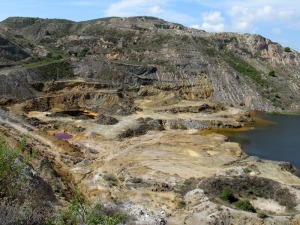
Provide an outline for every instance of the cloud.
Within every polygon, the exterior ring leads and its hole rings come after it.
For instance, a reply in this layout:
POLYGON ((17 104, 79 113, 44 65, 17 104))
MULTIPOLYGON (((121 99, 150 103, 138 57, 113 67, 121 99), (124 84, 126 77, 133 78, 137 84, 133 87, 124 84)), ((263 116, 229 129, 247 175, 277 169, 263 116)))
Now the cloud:
POLYGON ((272 31, 273 33, 278 35, 282 34, 282 30, 279 28, 273 28, 272 31))
POLYGON ((225 20, 222 16, 220 11, 215 11, 211 12, 206 12, 202 14, 202 21, 203 21, 201 25, 197 24, 191 25, 190 27, 198 29, 202 29, 208 31, 217 32, 221 32, 225 30, 225 23, 224 25, 225 20))
POLYGON ((151 14, 155 14, 155 15, 163 12, 161 5, 168 1, 164 0, 159 1, 155 0, 151 1, 143 0, 120 0, 111 4, 109 7, 105 12, 106 16, 119 16, 123 17, 132 16, 151 14))
POLYGON ((203 13, 202 17, 204 21, 208 22, 217 23, 222 23, 224 22, 224 18, 221 16, 221 12, 219 11, 213 11, 215 12, 207 13, 209 12, 203 13))
POLYGON ((217 32, 223 32, 225 28, 225 25, 223 24, 213 24, 205 22, 204 22, 201 27, 203 30, 217 32))
POLYGON ((291 28, 295 30, 300 30, 300 11, 298 10, 300 7, 300 1, 290 0, 253 0, 249 1, 231 0, 225 0, 221 1, 217 0, 189 0, 197 3, 204 8, 215 9, 215 11, 221 11, 225 20, 222 24, 225 24, 225 28, 232 31, 253 32, 263 25, 268 25, 278 23, 287 27, 291 28))
POLYGON ((297 17, 296 13, 292 10, 282 9, 278 9, 270 5, 265 5, 258 8, 254 8, 246 7, 238 5, 234 5, 229 9, 227 13, 231 21, 231 29, 239 31, 255 31, 255 27, 262 23, 276 23, 287 24, 292 21, 297 17))
POLYGON ((188 27, 196 29, 201 29, 201 25, 197 24, 193 24, 188 27))
POLYGON ((119 0, 116 2, 111 4, 105 12, 105 16, 117 16, 121 17, 138 16, 152 16, 164 19, 173 22, 185 23, 194 21, 193 17, 183 13, 181 13, 177 10, 171 10, 172 3, 176 2, 176 0, 150 0, 152 1, 146 0, 119 0))

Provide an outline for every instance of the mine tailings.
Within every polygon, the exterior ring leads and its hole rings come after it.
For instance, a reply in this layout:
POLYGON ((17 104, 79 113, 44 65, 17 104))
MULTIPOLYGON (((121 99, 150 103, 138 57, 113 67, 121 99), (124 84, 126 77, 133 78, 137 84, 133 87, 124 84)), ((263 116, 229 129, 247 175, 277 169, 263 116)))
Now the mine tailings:
MULTIPOLYGON (((292 115, 270 114, 258 112, 252 112, 255 122, 248 124, 244 127, 239 129, 226 129, 209 131, 205 131, 205 133, 211 133, 216 132, 224 135, 228 137, 230 141, 236 142, 240 143, 244 151, 251 156, 258 156, 259 158, 277 161, 285 161, 290 163, 299 170, 300 170, 300 115, 292 115)), ((297 176, 300 177, 300 173, 298 170, 297 176)))

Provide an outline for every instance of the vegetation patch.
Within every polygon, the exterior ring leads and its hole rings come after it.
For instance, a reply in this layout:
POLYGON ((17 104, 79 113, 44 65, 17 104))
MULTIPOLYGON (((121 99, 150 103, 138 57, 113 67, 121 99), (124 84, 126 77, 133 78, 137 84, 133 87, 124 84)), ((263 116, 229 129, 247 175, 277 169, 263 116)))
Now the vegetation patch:
POLYGON ((220 197, 220 199, 229 203, 233 203, 237 201, 237 199, 234 195, 231 189, 229 188, 225 188, 221 194, 220 197))
POLYGON ((267 84, 267 81, 261 77, 261 73, 255 68, 247 62, 241 58, 235 55, 234 53, 227 51, 224 56, 226 56, 224 58, 230 66, 241 74, 250 78, 256 82, 257 84, 262 85, 262 86, 267 84))
POLYGON ((84 201, 84 199, 80 193, 79 190, 75 190, 73 194, 73 198, 69 207, 65 210, 60 213, 58 221, 54 221, 49 224, 68 225, 86 224, 91 225, 97 225, 101 224, 106 225, 115 225, 125 221, 126 217, 124 214, 120 213, 117 209, 108 211, 100 204, 92 205, 84 201))
POLYGON ((250 204, 249 200, 245 199, 247 200, 238 200, 237 203, 236 201, 234 205, 238 208, 242 210, 251 212, 255 212, 255 210, 251 203, 250 204))
POLYGON ((24 225, 39 224, 45 224, 54 214, 54 210, 52 205, 56 200, 53 192, 48 183, 43 180, 37 175, 33 173, 32 168, 28 163, 31 158, 33 151, 31 150, 27 157, 23 157, 22 153, 25 149, 25 137, 19 146, 15 148, 10 147, 1 136, 0 141, 0 224, 20 224, 24 225))
POLYGON ((251 173, 253 171, 251 169, 247 167, 248 168, 243 168, 243 172, 247 174, 251 173))
POLYGON ((221 194, 220 197, 220 199, 230 204, 234 204, 235 207, 242 210, 251 212, 255 212, 255 210, 253 206, 248 199, 242 199, 240 200, 234 196, 233 192, 231 188, 225 188, 221 194))
POLYGON ((193 177, 186 179, 181 186, 178 187, 175 191, 182 195, 183 196, 190 191, 191 191, 197 188, 199 181, 200 180, 193 177))
POLYGON ((81 48, 77 54, 77 57, 85 57, 86 55, 90 50, 88 47, 85 47, 81 48))
POLYGON ((105 174, 103 177, 103 179, 107 181, 110 187, 115 186, 119 185, 118 184, 118 180, 116 176, 112 174, 105 174))
POLYGON ((220 198, 230 203, 234 202, 232 194, 233 192, 236 199, 253 199, 259 197, 267 199, 271 199, 277 201, 281 205, 286 206, 288 210, 292 210, 296 206, 295 197, 288 189, 281 187, 280 183, 267 178, 244 176, 232 177, 234 178, 226 177, 206 178, 199 183, 199 187, 203 189, 207 194, 209 196, 217 201, 220 198))
POLYGON ((269 76, 276 77, 275 71, 274 70, 270 70, 268 73, 269 76))
POLYGON ((291 52, 291 51, 290 47, 285 47, 284 50, 286 52, 291 52))

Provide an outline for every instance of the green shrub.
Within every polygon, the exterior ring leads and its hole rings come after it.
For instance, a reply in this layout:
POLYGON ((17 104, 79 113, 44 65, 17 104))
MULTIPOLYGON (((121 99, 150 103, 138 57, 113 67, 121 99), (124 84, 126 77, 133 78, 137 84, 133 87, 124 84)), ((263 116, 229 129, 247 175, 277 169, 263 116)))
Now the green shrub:
POLYGON ((178 202, 178 208, 181 209, 186 207, 186 202, 182 200, 178 202))
POLYGON ((103 177, 103 179, 107 181, 110 187, 115 186, 119 185, 118 184, 118 180, 116 176, 112 174, 105 174, 103 177))
POLYGON ((221 192, 220 199, 222 199, 224 201, 231 203, 233 203, 237 201, 237 199, 234 195, 231 189, 229 188, 225 188, 222 193, 221 192))
POLYGON ((291 51, 290 47, 285 47, 284 50, 286 52, 291 52, 291 51))
POLYGON ((67 210, 61 212, 58 221, 54 224, 63 225, 75 225, 79 224, 98 225, 115 225, 120 223, 124 221, 126 217, 125 215, 118 212, 113 212, 107 213, 101 204, 91 205, 85 202, 79 190, 75 189, 73 192, 73 199, 71 200, 71 204, 67 210))
POLYGON ((253 171, 249 168, 243 168, 243 172, 248 174, 252 172, 253 171))
POLYGON ((17 191, 17 190, 25 180, 25 176, 20 175, 22 170, 26 165, 27 161, 28 163, 29 158, 27 158, 23 161, 17 160, 20 155, 25 145, 26 139, 24 137, 20 145, 16 148, 12 148, 5 142, 4 138, 0 137, 0 197, 8 197, 12 195, 13 193, 17 191))
POLYGON ((136 178, 136 177, 132 179, 131 182, 134 183, 141 183, 143 180, 140 178, 136 178))
POLYGON ((274 95, 274 97, 280 99, 280 96, 278 92, 275 92, 274 95))
POLYGON ((266 213, 262 211, 258 211, 257 213, 257 217, 263 219, 268 217, 266 213))
POLYGON ((77 53, 77 57, 85 57, 87 53, 88 53, 90 49, 87 47, 83 47, 85 48, 81 48, 79 52, 77 53))
POLYGON ((253 206, 252 205, 249 200, 237 200, 239 201, 235 202, 235 206, 240 209, 245 211, 254 212, 255 212, 255 210, 253 206))
POLYGON ((275 77, 276 75, 275 76, 275 71, 274 70, 270 70, 268 73, 269 76, 275 77))

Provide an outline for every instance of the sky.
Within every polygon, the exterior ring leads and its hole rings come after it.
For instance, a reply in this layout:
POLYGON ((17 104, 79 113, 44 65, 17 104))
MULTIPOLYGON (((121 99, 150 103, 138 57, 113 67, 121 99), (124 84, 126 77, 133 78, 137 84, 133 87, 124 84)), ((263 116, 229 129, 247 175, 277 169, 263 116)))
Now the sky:
POLYGON ((300 52, 300 0, 0 0, 0 21, 12 16, 19 16, 49 18, 60 18, 69 19, 75 21, 82 21, 113 16, 123 17, 138 16, 152 16, 160 18, 170 22, 180 23, 186 26, 204 30, 208 32, 234 32, 259 34, 281 44, 285 47, 290 47, 300 52))

